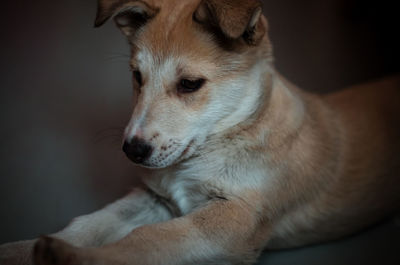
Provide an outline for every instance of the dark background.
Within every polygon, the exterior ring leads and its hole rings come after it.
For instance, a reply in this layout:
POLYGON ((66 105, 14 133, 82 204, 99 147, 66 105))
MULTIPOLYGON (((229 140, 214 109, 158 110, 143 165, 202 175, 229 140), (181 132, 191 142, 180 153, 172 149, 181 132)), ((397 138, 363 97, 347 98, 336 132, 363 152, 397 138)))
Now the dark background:
MULTIPOLYGON (((126 193, 133 184, 139 172, 120 151, 120 134, 131 113, 131 96, 128 47, 124 39, 111 23, 100 29, 93 29, 96 6, 96 0, 39 0, 33 1, 3 0, 0 5, 0 125, 0 243, 17 240, 32 238, 59 230, 73 217, 94 211, 126 193)), ((268 0, 264 2, 264 11, 270 23, 270 35, 274 45, 277 68, 289 79, 304 89, 320 92, 327 92, 365 81, 400 72, 399 32, 398 9, 392 1, 330 0, 276 1, 268 0)), ((361 234, 331 244, 296 250, 267 254, 263 256, 263 264, 400 264, 400 258, 396 255, 399 250, 400 219, 392 219, 361 234)))

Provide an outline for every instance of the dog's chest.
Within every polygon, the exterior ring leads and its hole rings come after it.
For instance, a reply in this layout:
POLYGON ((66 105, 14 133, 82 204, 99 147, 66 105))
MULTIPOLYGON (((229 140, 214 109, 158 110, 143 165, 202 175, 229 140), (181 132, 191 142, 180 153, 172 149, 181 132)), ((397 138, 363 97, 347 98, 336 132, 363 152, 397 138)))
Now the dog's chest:
POLYGON ((195 209, 205 204, 210 198, 210 196, 213 192, 211 187, 203 182, 202 181, 185 178, 175 177, 165 176, 163 177, 153 176, 144 180, 145 184, 158 195, 162 197, 169 204, 176 210, 177 214, 181 215, 185 215, 191 212, 195 209))
POLYGON ((243 159, 239 152, 224 153, 218 152, 217 155, 208 154, 206 162, 193 159, 189 161, 183 166, 177 166, 176 168, 161 170, 142 180, 148 187, 175 207, 181 215, 185 215, 200 207, 204 206, 211 200, 216 199, 227 198, 233 194, 236 198, 245 195, 250 190, 260 190, 268 181, 269 175, 265 169, 258 163, 252 163, 248 159, 243 159))
POLYGON ((201 184, 182 182, 178 181, 167 187, 166 188, 167 192, 168 192, 171 199, 172 203, 174 203, 179 210, 182 215, 186 215, 198 207, 205 204, 209 198, 205 189, 200 187, 201 184))

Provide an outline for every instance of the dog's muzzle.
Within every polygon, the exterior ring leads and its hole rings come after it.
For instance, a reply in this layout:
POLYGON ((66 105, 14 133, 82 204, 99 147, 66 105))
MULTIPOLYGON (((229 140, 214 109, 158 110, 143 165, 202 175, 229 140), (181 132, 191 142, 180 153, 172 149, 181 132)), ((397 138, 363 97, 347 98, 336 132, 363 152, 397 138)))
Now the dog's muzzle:
POLYGON ((153 147, 145 142, 145 141, 137 137, 134 137, 130 142, 126 141, 125 142, 123 146, 123 150, 130 160, 131 160, 135 163, 139 164, 143 164, 151 155, 153 151, 153 147))

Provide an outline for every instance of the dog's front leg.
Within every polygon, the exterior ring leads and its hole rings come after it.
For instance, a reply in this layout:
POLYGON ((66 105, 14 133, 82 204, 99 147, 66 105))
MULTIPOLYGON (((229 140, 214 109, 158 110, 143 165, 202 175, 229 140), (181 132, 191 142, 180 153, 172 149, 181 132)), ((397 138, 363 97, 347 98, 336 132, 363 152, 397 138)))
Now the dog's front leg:
POLYGON ((172 218, 172 215, 165 205, 161 204, 154 194, 143 189, 137 188, 123 198, 113 203, 98 211, 91 214, 75 218, 65 229, 51 236, 63 240, 75 246, 84 247, 93 247, 111 243, 119 240, 127 235, 134 229, 143 225, 166 221, 172 218))
POLYGON ((36 244, 34 256, 36 265, 65 265, 69 264, 80 265, 120 265, 125 264, 136 265, 169 265, 210 264, 250 264, 254 262, 265 244, 269 229, 268 223, 260 217, 255 209, 240 201, 219 200, 215 201, 191 214, 184 217, 174 219, 167 222, 139 227, 127 236, 118 242, 97 248, 76 248, 56 239, 48 238, 43 238, 36 244), (57 263, 52 262, 57 259, 57 263))
MULTIPOLYGON (((153 194, 141 189, 136 189, 125 197, 94 213, 76 218, 63 230, 51 236, 61 239, 73 245, 83 247, 90 247, 99 246, 117 241, 127 235, 134 229, 142 225, 165 221, 172 218, 171 214, 165 206, 158 201, 153 194)), ((0 265, 27 265, 32 264, 31 257, 31 253, 36 240, 26 241, 7 244, 0 246, 0 265)))

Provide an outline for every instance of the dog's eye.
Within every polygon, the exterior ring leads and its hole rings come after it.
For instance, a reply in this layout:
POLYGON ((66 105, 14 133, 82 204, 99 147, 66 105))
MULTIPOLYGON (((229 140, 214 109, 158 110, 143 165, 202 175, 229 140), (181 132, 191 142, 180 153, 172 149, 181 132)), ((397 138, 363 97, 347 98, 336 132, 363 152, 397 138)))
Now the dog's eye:
POLYGON ((179 83, 177 87, 179 93, 190 93, 194 92, 198 90, 204 85, 205 81, 205 79, 190 80, 188 79, 182 79, 179 83))
POLYGON ((140 71, 135 70, 134 72, 133 70, 133 77, 139 85, 140 86, 142 86, 142 76, 140 71))

